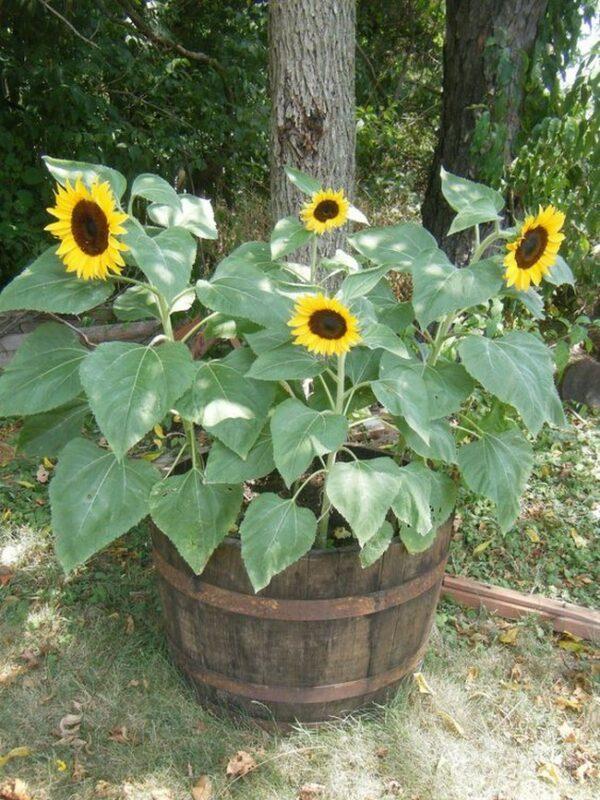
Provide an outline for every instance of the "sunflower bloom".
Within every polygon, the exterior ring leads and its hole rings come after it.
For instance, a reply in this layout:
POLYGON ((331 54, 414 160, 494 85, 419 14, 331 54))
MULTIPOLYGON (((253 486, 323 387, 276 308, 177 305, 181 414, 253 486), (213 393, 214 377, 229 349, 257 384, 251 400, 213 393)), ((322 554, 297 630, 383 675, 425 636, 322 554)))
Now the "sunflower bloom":
POLYGON ((361 338, 359 333, 357 320, 343 304, 334 298, 328 298, 320 293, 315 295, 305 295, 299 298, 295 306, 294 315, 287 324, 293 329, 294 344, 304 346, 310 351, 320 355, 342 355, 359 342, 361 338))
POLYGON ((129 249, 127 245, 117 239, 118 235, 126 232, 122 225, 128 215, 119 211, 108 182, 95 182, 88 189, 79 178, 73 187, 67 180, 66 188, 58 185, 55 195, 56 205, 46 210, 58 220, 44 227, 62 241, 56 252, 66 266, 67 272, 75 272, 79 278, 86 280, 97 279, 106 280, 110 272, 120 273, 124 263, 121 252, 129 249))
POLYGON ((335 192, 330 188, 313 193, 310 201, 303 206, 300 216, 307 230, 320 235, 346 224, 350 204, 342 190, 335 192))
POLYGON ((505 271, 505 278, 508 286, 515 286, 517 290, 524 291, 528 290, 532 282, 537 286, 555 262, 564 234, 560 232, 565 220, 565 215, 550 205, 545 208, 540 207, 537 216, 527 216, 520 232, 519 238, 512 242, 507 244, 507 253, 504 259, 505 271))

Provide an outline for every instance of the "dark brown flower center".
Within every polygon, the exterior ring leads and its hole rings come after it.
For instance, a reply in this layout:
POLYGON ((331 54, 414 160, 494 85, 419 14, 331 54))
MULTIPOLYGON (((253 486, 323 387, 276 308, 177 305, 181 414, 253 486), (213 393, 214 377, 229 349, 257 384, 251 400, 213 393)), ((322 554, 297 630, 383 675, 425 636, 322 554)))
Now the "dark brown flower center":
POLYGON ((308 323, 311 332, 321 338, 328 339, 339 339, 343 337, 347 330, 347 326, 346 321, 342 315, 337 312, 330 309, 322 309, 311 314, 308 323))
POLYGON ((548 233, 541 225, 528 231, 519 245, 515 253, 515 257, 517 265, 520 269, 529 269, 537 262, 542 255, 546 247, 548 240, 548 233))
POLYGON ((81 250, 88 255, 94 256, 104 253, 108 246, 109 229, 107 217, 98 204, 88 200, 80 200, 73 209, 71 219, 71 228, 74 239, 81 250))
POLYGON ((314 211, 315 218, 320 222, 325 222, 338 216, 339 212, 339 206, 337 202, 329 198, 318 203, 314 211))

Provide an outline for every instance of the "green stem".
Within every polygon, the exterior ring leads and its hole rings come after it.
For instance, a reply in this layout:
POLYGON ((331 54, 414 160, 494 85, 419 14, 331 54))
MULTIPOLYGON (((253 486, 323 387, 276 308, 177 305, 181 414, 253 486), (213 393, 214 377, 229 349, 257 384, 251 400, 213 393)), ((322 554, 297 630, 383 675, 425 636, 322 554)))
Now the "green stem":
POLYGON ((475 227, 475 245, 477 249, 480 245, 481 243, 480 234, 480 229, 478 224, 476 224, 475 227))
POLYGON ((482 257, 486 251, 493 243, 499 239, 503 239, 510 238, 510 234, 505 231, 499 230, 495 230, 485 238, 484 238, 476 248, 470 262, 471 265, 478 262, 482 257))
POLYGON ((304 488, 315 476, 323 473, 326 469, 319 469, 310 475, 303 481, 299 487, 295 492, 292 497, 292 502, 295 502, 297 498, 304 488))
POLYGON ((212 319, 218 316, 218 312, 214 312, 209 315, 201 320, 188 331, 180 340, 181 342, 185 342, 195 334, 202 326, 206 324, 212 319))
POLYGON ((311 262, 310 279, 311 285, 315 283, 317 275, 318 257, 318 238, 316 234, 313 234, 313 238, 311 244, 311 262))
POLYGON ((190 449, 192 461, 192 468, 197 470, 198 466, 198 455, 195 436, 193 422, 187 420, 183 420, 184 429, 185 429, 190 449))
POLYGON ((438 327, 429 356, 428 361, 429 365, 434 365, 439 357, 441 350, 449 330, 454 322, 455 316, 455 312, 450 312, 441 322, 438 327))
POLYGON ((326 382, 322 375, 321 374, 318 376, 321 381, 321 382, 329 400, 331 409, 335 409, 335 404, 332 395, 326 382))
MULTIPOLYGON (((321 512, 318 524, 316 541, 319 548, 325 548, 327 544, 327 538, 331 505, 325 490, 327 479, 336 460, 337 450, 328 454, 326 463, 321 512)), ((344 401, 345 361, 346 353, 338 355, 337 372, 336 378, 337 384, 336 398, 335 407, 335 412, 343 415, 344 401)))

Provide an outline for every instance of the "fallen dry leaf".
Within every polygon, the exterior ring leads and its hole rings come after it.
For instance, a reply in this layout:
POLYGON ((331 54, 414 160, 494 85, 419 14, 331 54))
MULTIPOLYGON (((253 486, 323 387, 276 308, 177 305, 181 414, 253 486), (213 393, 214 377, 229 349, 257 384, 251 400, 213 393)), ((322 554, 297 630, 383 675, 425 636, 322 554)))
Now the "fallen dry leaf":
POLYGON ((0 800, 31 800, 27 785, 22 780, 18 779, 12 779, 0 785, 0 800))
POLYGON ((9 582, 10 582, 14 575, 13 570, 8 567, 4 565, 0 565, 0 586, 7 586, 9 582))
POLYGON ((96 783, 94 790, 94 796, 101 798, 116 798, 119 791, 118 787, 104 780, 101 780, 96 783))
POLYGON ((465 732, 461 725, 448 713, 440 709, 436 709, 436 713, 438 716, 444 723, 448 729, 456 733, 462 737, 466 736, 465 732))
POLYGON ((125 744, 130 743, 131 740, 128 737, 128 732, 126 726, 116 726, 109 732, 108 737, 111 741, 114 741, 118 743, 125 744))
POLYGON ((391 779, 385 783, 385 787, 386 791, 391 794, 396 796, 400 796, 403 792, 401 785, 399 781, 395 779, 391 779))
POLYGON ((587 539, 580 535, 575 529, 570 529, 570 535, 576 547, 580 549, 582 548, 586 548, 589 544, 587 539))
POLYGON ((540 543, 540 538, 538 533, 536 529, 532 527, 528 527, 525 529, 525 533, 529 539, 533 543, 540 543))
POLYGON ((472 666, 468 668, 466 679, 466 683, 471 683, 475 681, 479 675, 479 667, 472 666))
POLYGON ((413 677, 417 685, 419 693, 429 695, 433 695, 434 693, 429 686, 425 678, 421 672, 413 673, 413 677))
POLYGON ((4 767, 10 760, 17 758, 24 758, 30 756, 32 752, 31 748, 27 747, 18 747, 12 749, 2 756, 0 756, 0 768, 4 767))
POLYGON ((472 555, 476 557, 484 552, 492 543, 494 539, 489 539, 479 544, 473 548, 472 555))
POLYGON ((242 777, 258 767, 257 766, 256 762, 250 754, 245 751, 238 751, 229 761, 227 765, 226 774, 230 777, 242 777))
POLYGON ((375 754, 378 758, 382 759, 386 757, 389 753, 389 748, 383 746, 378 748, 375 752, 375 754))
POLYGON ((558 732, 563 742, 568 743, 573 743, 577 741, 577 736, 575 732, 568 722, 564 722, 559 728, 558 732))
POLYGON ((212 800, 213 796, 213 790, 212 783, 207 775, 202 775, 192 788, 191 793, 193 800, 212 800))
POLYGON ((551 762, 542 762, 538 765, 536 773, 539 778, 552 785, 557 786, 560 781, 560 774, 556 766, 551 762))
POLYGON ((128 614, 126 618, 125 629, 125 633, 129 635, 133 633, 135 628, 135 624, 132 615, 128 614))
POLYGON ((519 628, 513 627, 509 628, 499 635, 498 639, 502 643, 510 646, 514 646, 516 644, 519 632, 519 628))
POLYGON ((317 800, 323 796, 326 787, 321 784, 315 783, 308 784, 305 784, 299 789, 298 800, 317 800))

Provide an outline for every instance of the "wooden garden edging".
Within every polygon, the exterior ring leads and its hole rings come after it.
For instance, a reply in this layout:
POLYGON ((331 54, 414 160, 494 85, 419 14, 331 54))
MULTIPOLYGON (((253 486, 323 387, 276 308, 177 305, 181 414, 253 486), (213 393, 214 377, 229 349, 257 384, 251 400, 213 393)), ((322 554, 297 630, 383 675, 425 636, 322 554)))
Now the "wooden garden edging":
POLYGON ((526 594, 513 590, 487 584, 468 578, 445 574, 442 586, 442 593, 456 601, 474 608, 485 607, 489 612, 513 619, 532 613, 551 621, 556 631, 565 632, 593 641, 600 641, 600 612, 563 601, 559 601, 533 594, 526 594))

